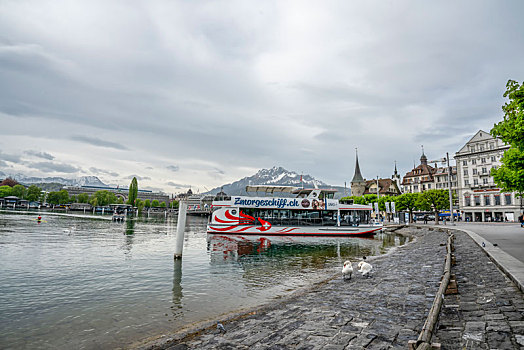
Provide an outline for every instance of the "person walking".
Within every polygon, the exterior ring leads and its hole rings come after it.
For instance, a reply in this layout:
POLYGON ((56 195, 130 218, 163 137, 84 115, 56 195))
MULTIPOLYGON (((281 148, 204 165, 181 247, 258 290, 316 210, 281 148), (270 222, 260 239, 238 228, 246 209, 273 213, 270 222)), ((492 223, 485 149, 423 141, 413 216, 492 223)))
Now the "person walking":
POLYGON ((521 225, 521 227, 524 227, 524 213, 522 214, 518 217, 518 219, 521 225))

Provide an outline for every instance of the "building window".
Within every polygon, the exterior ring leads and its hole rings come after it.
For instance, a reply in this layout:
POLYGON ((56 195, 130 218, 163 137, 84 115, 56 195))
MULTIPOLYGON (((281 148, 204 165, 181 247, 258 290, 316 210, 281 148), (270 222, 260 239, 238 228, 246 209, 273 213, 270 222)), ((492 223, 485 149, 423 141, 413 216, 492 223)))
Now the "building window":
POLYGON ((474 166, 476 163, 476 159, 472 159, 471 162, 474 166))
POLYGON ((467 166, 467 160, 463 160, 463 166, 467 166))
POLYGON ((464 175, 468 175, 468 169, 464 169, 464 175))
POLYGON ((496 157, 495 156, 491 156, 491 161, 494 162, 496 161, 496 157))
POLYGON ((488 184, 488 179, 486 178, 483 179, 483 184, 486 185, 488 184))
POLYGON ((489 195, 485 195, 484 198, 484 202, 486 206, 492 205, 490 203, 490 197, 489 195))
POLYGON ((490 149, 493 150, 495 148, 494 143, 490 143, 489 146, 490 149))
POLYGON ((474 179, 474 185, 478 185, 478 179, 474 179))
POLYGON ((484 150, 484 146, 482 145, 480 145, 480 151, 483 151, 484 150))
POLYGON ((473 169, 473 175, 477 175, 478 172, 477 169, 473 169))
POLYGON ((482 157, 484 158, 481 158, 481 163, 486 163, 486 158, 482 157))
POLYGON ((431 189, 431 184, 428 184, 428 189, 431 189))
POLYGON ((505 194, 505 204, 507 205, 511 205, 512 203, 511 194, 505 194))
POLYGON ((476 196, 474 197, 475 203, 476 206, 480 206, 480 196, 476 196))
POLYGON ((495 195, 494 198, 494 205, 501 205, 500 195, 495 195))
POLYGON ((465 179, 464 184, 466 185, 464 186, 469 186, 470 182, 469 184, 469 179, 465 179))
POLYGON ((465 206, 471 206, 471 201, 470 196, 465 196, 465 206))
POLYGON ((482 168, 482 173, 485 174, 487 173, 487 168, 485 167, 482 168))
POLYGON ((415 191, 418 190, 418 185, 414 185, 413 188, 415 191))

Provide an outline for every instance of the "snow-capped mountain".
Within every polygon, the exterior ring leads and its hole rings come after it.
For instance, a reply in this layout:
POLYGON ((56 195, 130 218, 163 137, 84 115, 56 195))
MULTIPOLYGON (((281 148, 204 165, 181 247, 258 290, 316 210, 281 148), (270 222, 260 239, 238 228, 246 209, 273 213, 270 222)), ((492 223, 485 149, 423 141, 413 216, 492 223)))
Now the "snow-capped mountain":
MULTIPOLYGON (((232 183, 215 188, 206 193, 211 194, 217 194, 222 187, 225 193, 229 195, 246 195, 245 187, 249 185, 282 185, 311 188, 317 187, 320 188, 334 188, 331 186, 306 174, 302 175, 302 182, 301 179, 301 175, 293 171, 289 171, 281 167, 274 167, 270 169, 262 169, 252 176, 241 179, 232 183)), ((338 187, 334 187, 340 190, 338 187)))
MULTIPOLYGON (((68 186, 99 186, 104 187, 106 186, 98 177, 94 176, 84 176, 76 178, 70 179, 59 177, 44 177, 46 178, 38 177, 28 177, 22 174, 15 174, 10 177, 14 179, 20 183, 24 184, 57 183, 68 186)), ((2 177, 6 177, 6 175, 2 173, 2 177)))

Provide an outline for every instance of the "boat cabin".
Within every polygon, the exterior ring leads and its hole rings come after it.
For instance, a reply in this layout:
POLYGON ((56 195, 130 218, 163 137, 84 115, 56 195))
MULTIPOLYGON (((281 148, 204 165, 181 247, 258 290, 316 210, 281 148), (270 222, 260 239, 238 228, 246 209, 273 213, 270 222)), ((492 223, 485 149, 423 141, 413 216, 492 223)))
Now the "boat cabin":
POLYGON ((261 186, 246 186, 246 192, 257 192, 257 197, 245 196, 231 196, 230 200, 213 201, 213 207, 214 213, 209 221, 214 223, 216 210, 222 208, 230 208, 236 217, 240 217, 241 225, 263 225, 264 220, 276 226, 357 226, 370 223, 372 207, 368 205, 357 205, 341 204, 333 197, 338 190, 312 188, 306 189, 287 186, 263 185, 261 186), (276 193, 286 195, 294 195, 294 197, 274 197, 268 196, 276 193), (253 218, 253 220, 241 220, 243 216, 253 218), (258 192, 267 195, 259 197, 258 192))

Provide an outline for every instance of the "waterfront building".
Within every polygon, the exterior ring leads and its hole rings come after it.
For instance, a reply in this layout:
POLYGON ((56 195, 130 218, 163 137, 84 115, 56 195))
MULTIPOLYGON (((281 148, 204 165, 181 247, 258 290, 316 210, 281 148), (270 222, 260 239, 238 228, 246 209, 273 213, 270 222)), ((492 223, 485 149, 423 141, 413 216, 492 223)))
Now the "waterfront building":
MULTIPOLYGON (((65 186, 64 189, 68 192, 70 196, 85 193, 91 196, 98 191, 102 191, 105 190, 114 193, 118 198, 122 198, 125 203, 128 199, 129 191, 127 188, 95 186, 65 186)), ((168 205, 170 200, 169 196, 162 192, 155 192, 148 190, 139 189, 137 194, 137 198, 144 201, 147 200, 153 201, 158 199, 159 203, 164 202, 168 205)))
MULTIPOLYGON (((447 166, 445 167, 438 167, 434 175, 434 189, 442 189, 449 190, 449 172, 447 166)), ((451 165, 451 187, 452 191, 456 193, 458 188, 457 173, 457 167, 451 165)))
MULTIPOLYGON (((358 158, 358 154, 356 154, 356 159, 355 172, 353 178, 351 182, 351 196, 361 196, 367 194, 377 194, 377 180, 365 180, 362 175, 360 169, 358 158)), ((401 194, 402 192, 399 185, 399 181, 400 177, 397 172, 396 163, 395 165, 395 170, 394 174, 391 179, 378 179, 378 191, 381 196, 385 195, 396 196, 401 194)))
POLYGON ((454 155, 457 165, 458 184, 459 188, 458 193, 459 207, 465 219, 471 221, 514 221, 522 211, 523 199, 514 192, 502 192, 494 182, 493 178, 490 174, 492 168, 498 168, 501 164, 501 158, 506 150, 511 147, 498 138, 494 138, 487 132, 480 130, 454 155))
MULTIPOLYGON (((378 186, 379 192, 378 190, 380 196, 397 196, 401 194, 401 191, 396 182, 391 179, 378 179, 378 186)), ((367 180, 366 183, 364 194, 377 194, 377 180, 367 180)))
POLYGON ((420 160, 420 165, 414 168, 403 177, 402 184, 405 193, 420 193, 426 190, 435 189, 434 175, 437 170, 437 166, 434 167, 428 164, 427 158, 423 151, 420 160))

